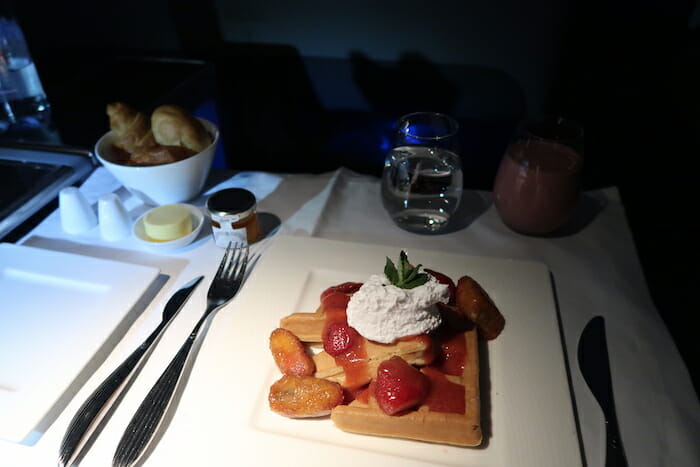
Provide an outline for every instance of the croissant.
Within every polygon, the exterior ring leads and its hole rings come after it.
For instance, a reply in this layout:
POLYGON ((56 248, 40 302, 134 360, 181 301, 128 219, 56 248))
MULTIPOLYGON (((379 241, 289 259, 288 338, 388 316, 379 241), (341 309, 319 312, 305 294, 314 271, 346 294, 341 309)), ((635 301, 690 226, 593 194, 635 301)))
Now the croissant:
POLYGON ((117 135, 117 139, 114 144, 119 148, 131 153, 145 148, 154 147, 156 143, 148 121, 145 115, 120 102, 108 104, 106 112, 109 117, 110 125, 111 130, 117 135))
POLYGON ((158 145, 153 147, 141 149, 131 154, 128 165, 132 165, 145 166, 165 164, 180 161, 195 154, 194 151, 184 147, 176 146, 162 146, 158 145))
POLYGON ((200 152, 210 145, 211 139, 201 122, 194 117, 185 110, 179 107, 171 105, 163 105, 154 110, 151 117, 151 126, 155 140, 159 144, 165 146, 182 146, 194 151, 196 153, 200 152))

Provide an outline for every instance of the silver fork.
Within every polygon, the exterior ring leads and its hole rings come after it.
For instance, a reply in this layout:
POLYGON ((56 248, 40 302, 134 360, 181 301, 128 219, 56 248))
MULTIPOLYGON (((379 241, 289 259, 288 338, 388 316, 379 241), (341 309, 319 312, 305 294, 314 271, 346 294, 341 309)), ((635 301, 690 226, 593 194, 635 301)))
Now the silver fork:
POLYGON ((133 465, 141 456, 157 429, 170 403, 190 351, 201 327, 212 313, 232 299, 239 289, 242 283, 248 261, 248 246, 232 245, 230 242, 208 291, 207 298, 207 308, 187 339, 139 407, 127 427, 118 445, 113 460, 113 467, 125 467, 133 465))

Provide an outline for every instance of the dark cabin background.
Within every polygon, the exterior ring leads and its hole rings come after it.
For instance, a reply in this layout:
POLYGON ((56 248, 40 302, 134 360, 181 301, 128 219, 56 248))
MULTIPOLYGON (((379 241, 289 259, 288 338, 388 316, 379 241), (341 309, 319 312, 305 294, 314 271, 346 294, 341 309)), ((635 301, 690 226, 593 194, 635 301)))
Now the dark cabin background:
POLYGON ((669 0, 541 0, 529 1, 395 0, 373 1, 145 0, 56 2, 26 0, 14 2, 14 10, 24 30, 53 109, 57 136, 65 144, 90 147, 107 126, 104 104, 121 99, 145 111, 165 101, 183 104, 198 114, 219 122, 224 142, 215 164, 231 168, 291 172, 323 172, 342 165, 363 173, 380 174, 390 124, 401 114, 422 109, 448 112, 461 122, 466 187, 490 190, 500 157, 517 120, 530 114, 557 113, 579 121, 586 127, 585 187, 619 186, 653 299, 672 332, 697 383, 696 332, 698 301, 690 289, 698 283, 695 217, 699 200, 691 189, 700 148, 700 12, 695 1, 669 0))

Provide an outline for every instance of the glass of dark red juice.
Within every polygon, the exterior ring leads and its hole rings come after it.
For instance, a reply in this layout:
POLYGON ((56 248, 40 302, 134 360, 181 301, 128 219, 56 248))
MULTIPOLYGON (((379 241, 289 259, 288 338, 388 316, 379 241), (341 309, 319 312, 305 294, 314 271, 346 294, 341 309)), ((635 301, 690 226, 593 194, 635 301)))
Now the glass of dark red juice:
POLYGON ((493 190, 495 206, 501 218, 506 225, 517 232, 530 235, 545 235, 557 231, 570 219, 578 200, 583 163, 583 128, 577 122, 561 117, 540 117, 521 121, 501 161, 496 177, 493 190))

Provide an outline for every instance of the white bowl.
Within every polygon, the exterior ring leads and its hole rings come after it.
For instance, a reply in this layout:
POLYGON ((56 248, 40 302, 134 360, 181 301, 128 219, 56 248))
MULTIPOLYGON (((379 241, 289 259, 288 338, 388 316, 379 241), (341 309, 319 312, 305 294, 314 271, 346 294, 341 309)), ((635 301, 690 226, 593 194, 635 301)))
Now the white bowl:
POLYGON ((201 210, 192 205, 186 204, 180 204, 189 210, 192 216, 193 231, 185 236, 169 241, 156 241, 147 236, 144 227, 144 217, 155 208, 150 209, 140 216, 133 225, 132 232, 138 243, 147 248, 154 251, 167 251, 181 248, 189 244, 196 239, 200 232, 204 223, 204 216, 201 210))
POLYGON ((219 131, 214 124, 206 120, 198 118, 212 138, 212 143, 203 151, 180 161, 166 164, 150 166, 131 166, 115 163, 116 155, 113 146, 116 135, 111 131, 102 136, 95 145, 95 154, 99 162, 126 188, 145 203, 154 206, 184 202, 194 198, 202 191, 211 168, 219 138, 219 131))

